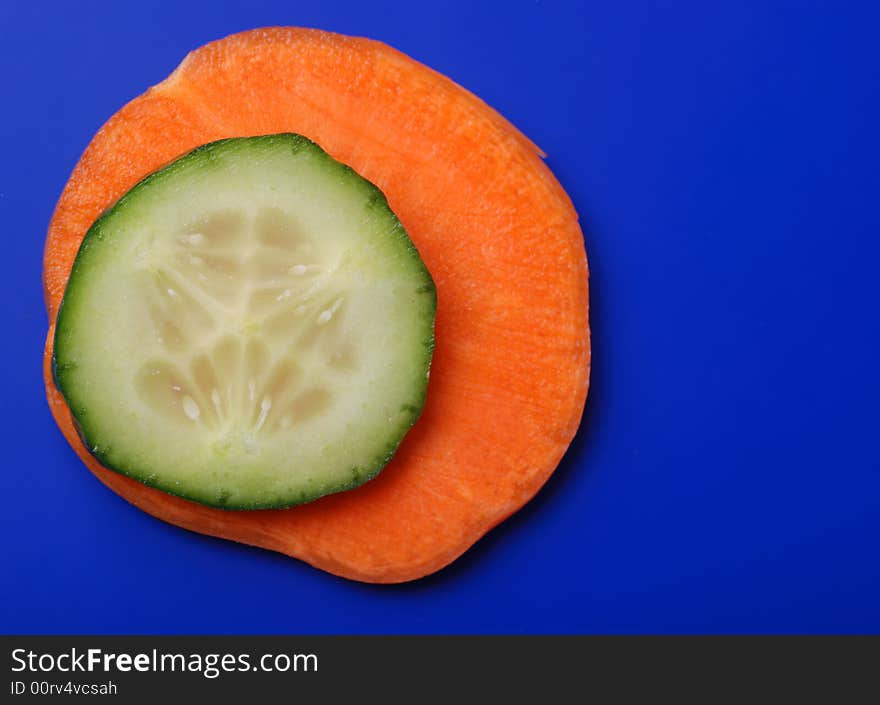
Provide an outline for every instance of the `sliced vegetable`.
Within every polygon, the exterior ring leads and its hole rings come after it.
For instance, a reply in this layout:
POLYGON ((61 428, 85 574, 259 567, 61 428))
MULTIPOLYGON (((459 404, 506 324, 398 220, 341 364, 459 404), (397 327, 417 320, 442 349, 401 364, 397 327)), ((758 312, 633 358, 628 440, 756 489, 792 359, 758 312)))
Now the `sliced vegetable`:
POLYGON ((488 530, 528 502, 555 469, 578 427, 587 391, 590 363, 587 270, 582 234, 571 202, 529 141, 482 101, 437 73, 378 42, 301 29, 275 28, 242 33, 210 44, 190 54, 169 78, 123 108, 96 134, 66 186, 50 226, 44 269, 49 315, 54 320, 79 243, 94 220, 142 177, 197 145, 225 137, 294 132, 305 135, 383 190, 434 278, 439 300, 431 375, 424 411, 380 476, 360 487, 285 510, 229 512, 174 497, 102 467, 81 443, 51 375, 52 331, 47 341, 46 378, 48 396, 55 418, 74 448, 104 483, 149 513, 183 527, 283 552, 339 575, 370 582, 400 582, 424 576, 451 562, 488 530))
POLYGON ((56 382, 73 413, 86 446, 107 467, 170 493, 211 505, 237 509, 288 506, 364 483, 384 466, 422 409, 430 362, 436 297, 431 277, 380 190, 300 135, 280 135, 225 140, 202 146, 140 182, 90 228, 78 253, 58 320, 54 348, 56 382))

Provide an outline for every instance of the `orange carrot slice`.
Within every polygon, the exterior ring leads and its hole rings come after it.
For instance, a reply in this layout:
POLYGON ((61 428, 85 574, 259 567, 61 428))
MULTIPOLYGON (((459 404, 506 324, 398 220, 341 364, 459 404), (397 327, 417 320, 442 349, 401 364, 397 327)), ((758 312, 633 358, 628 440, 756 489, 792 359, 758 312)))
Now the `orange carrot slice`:
POLYGON ((237 34, 193 51, 170 77, 124 107, 99 130, 76 167, 60 199, 49 228, 44 261, 44 285, 49 319, 54 321, 79 244, 94 219, 145 175, 197 145, 225 137, 294 132, 307 136, 381 188, 421 253, 437 285, 436 345, 425 411, 383 473, 362 487, 284 510, 235 512, 209 508, 162 493, 102 467, 82 445, 51 374, 52 328, 47 339, 44 374, 50 408, 69 443, 104 484, 148 513, 188 529, 279 551, 341 576, 369 582, 401 582, 424 576, 451 562, 490 529, 525 504, 552 474, 578 427, 587 393, 590 364, 587 270, 582 234, 570 199, 541 160, 539 150, 491 108, 455 83, 379 42, 304 29, 270 28, 237 34))

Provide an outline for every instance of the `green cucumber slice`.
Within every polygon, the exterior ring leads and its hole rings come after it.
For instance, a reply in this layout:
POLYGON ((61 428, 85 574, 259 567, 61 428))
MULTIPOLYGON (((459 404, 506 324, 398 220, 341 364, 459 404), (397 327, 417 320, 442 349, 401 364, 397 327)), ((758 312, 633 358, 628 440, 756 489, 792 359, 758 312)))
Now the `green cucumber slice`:
POLYGON ((87 447, 105 466, 161 490, 205 504, 232 509, 285 507, 360 485, 381 471, 423 409, 432 353, 436 292, 429 271, 380 190, 301 135, 280 135, 222 140, 198 148, 138 183, 91 226, 77 255, 57 321, 54 352, 54 375, 87 447))

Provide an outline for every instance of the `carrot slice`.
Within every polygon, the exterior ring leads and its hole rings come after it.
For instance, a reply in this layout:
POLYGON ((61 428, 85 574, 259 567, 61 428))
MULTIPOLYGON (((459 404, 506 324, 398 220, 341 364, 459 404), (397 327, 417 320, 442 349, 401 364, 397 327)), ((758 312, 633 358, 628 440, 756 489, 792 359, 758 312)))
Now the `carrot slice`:
POLYGON ((78 246, 93 220, 142 177, 195 146, 224 137, 290 132, 303 133, 381 188, 417 246, 438 287, 436 343, 425 410, 389 465, 376 479, 359 488, 285 510, 236 512, 213 509, 167 495, 102 467, 82 445, 51 374, 52 329, 47 339, 44 371, 49 405, 65 437, 102 482, 146 512, 187 529, 280 551, 335 574, 368 582, 401 582, 424 576, 450 563, 491 528, 529 501, 553 472, 578 427, 587 393, 590 363, 587 270, 582 234, 570 199, 541 160, 539 150, 491 108, 448 79, 379 42, 304 29, 272 28, 236 34, 193 51, 170 77, 124 107, 101 128, 77 165, 60 199, 49 228, 44 261, 44 283, 49 319, 54 321, 78 246))

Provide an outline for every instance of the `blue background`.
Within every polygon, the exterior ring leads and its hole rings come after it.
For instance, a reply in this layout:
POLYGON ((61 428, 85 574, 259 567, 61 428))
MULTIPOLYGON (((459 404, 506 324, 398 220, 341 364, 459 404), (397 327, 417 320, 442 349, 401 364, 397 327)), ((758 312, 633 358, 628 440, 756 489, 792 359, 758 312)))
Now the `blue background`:
POLYGON ((138 3, 3 2, 0 6, 0 66, 2 73, 0 219, 3 235, 2 419, 0 628, 5 632, 169 633, 638 632, 880 632, 880 455, 878 451, 880 194, 880 54, 875 43, 880 12, 854 2, 535 2, 491 4, 466 2, 175 2, 138 3), (383 39, 484 97, 538 143, 581 214, 592 269, 593 380, 584 424, 556 475, 533 502, 442 573, 412 584, 386 587, 350 583, 275 554, 185 532, 148 517, 110 493, 85 470, 55 428, 44 400, 40 365, 47 322, 41 299, 41 255, 46 224, 67 177, 94 132, 117 108, 167 75, 190 49, 235 31, 271 24, 298 24, 383 39))

